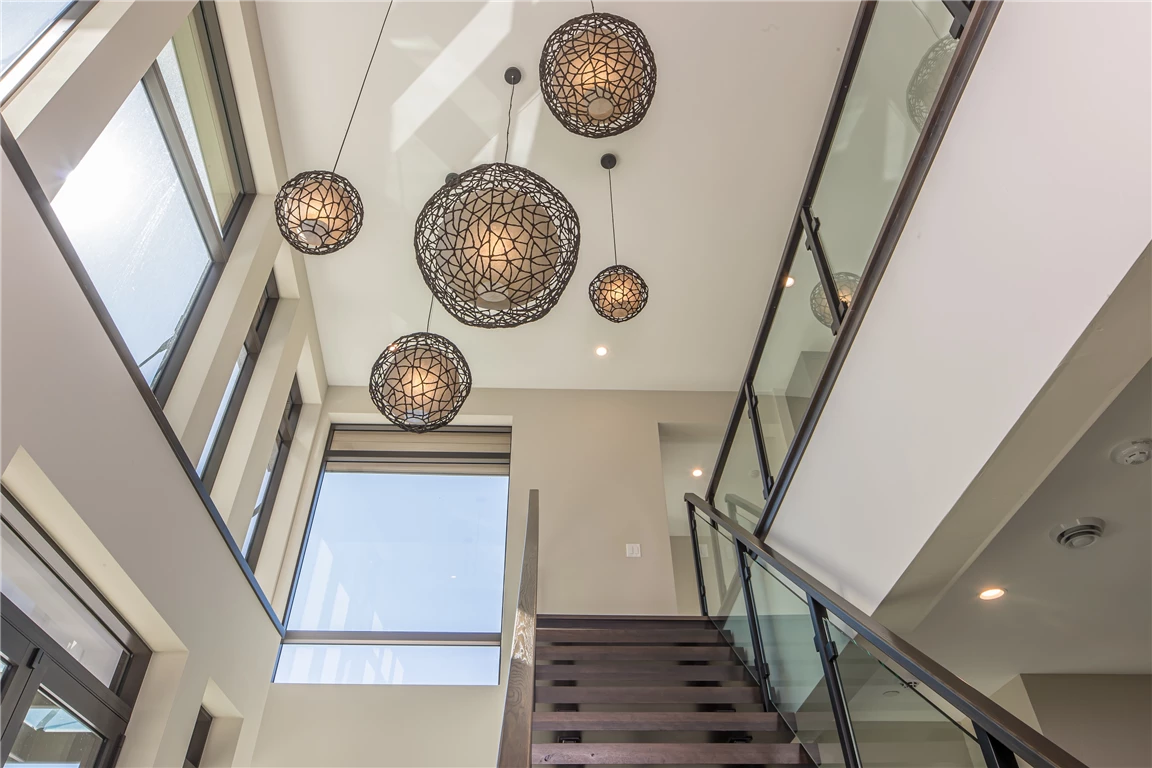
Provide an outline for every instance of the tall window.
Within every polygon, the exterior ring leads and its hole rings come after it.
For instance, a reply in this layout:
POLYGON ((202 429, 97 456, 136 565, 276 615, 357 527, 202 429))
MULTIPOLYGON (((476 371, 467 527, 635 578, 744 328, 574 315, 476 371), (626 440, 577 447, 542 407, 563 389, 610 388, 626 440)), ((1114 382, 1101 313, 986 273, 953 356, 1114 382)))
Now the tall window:
POLYGON ((298 421, 302 402, 298 381, 294 378, 287 402, 284 409, 275 440, 273 449, 264 473, 252 516, 249 522, 241 549, 250 566, 255 569, 261 550, 298 421))
POLYGON ((240 192, 252 188, 239 180, 248 174, 238 120, 228 114, 230 83, 221 45, 210 44, 213 14, 209 6, 199 6, 69 176, 51 204, 139 369, 162 401, 166 398, 224 263, 243 208, 240 192))
POLYGON ((276 682, 309 683, 494 685, 498 683, 507 513, 510 431, 502 428, 448 428, 420 436, 390 428, 348 426, 333 429, 289 608, 287 630, 275 677, 276 682))
POLYGON ((97 768, 114 765, 120 737, 124 732, 150 656, 148 649, 4 490, 2 533, 0 630, 0 692, 5 706, 0 760, 5 764, 67 765, 97 768))
POLYGON ((0 101, 6 100, 64 37, 74 25, 94 4, 94 0, 79 2, 64 0, 3 0, 0 4, 0 101))
POLYGON ((278 300, 277 286, 274 274, 271 275, 259 302, 239 355, 235 363, 219 407, 210 429, 197 469, 207 489, 211 490, 259 356, 272 321, 278 300))

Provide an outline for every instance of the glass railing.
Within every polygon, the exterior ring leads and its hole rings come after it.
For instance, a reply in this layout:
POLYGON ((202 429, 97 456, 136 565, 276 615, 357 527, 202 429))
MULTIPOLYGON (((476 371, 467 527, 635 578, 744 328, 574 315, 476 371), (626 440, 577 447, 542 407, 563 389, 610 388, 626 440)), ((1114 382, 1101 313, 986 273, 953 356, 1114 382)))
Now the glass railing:
POLYGON ((862 3, 768 302, 706 498, 723 510, 727 493, 739 495, 759 507, 750 529, 762 537, 767 531, 889 257, 995 13, 996 3, 931 0, 893 0, 862 3))
POLYGON ((696 495, 686 495, 703 609, 757 679, 768 708, 776 711, 815 764, 868 768, 910 768, 929 765, 939 768, 1014 768, 1022 762, 1034 768, 1084 768, 1082 763, 872 619, 754 537, 739 522, 696 495))

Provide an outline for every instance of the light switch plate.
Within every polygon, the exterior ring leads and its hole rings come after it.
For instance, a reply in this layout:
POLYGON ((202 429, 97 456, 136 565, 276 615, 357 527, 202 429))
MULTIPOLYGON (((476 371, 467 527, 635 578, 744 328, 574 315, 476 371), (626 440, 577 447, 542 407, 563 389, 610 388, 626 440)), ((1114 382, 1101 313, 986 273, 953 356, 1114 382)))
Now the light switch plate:
POLYGON ((633 558, 637 558, 641 557, 641 548, 639 543, 628 543, 626 546, 626 557, 633 558))

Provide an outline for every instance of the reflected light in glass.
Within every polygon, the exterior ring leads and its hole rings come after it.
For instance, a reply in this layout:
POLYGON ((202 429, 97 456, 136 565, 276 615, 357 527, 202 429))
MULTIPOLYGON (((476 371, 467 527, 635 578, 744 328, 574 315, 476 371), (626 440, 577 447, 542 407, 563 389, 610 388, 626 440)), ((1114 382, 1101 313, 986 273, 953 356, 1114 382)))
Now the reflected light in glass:
POLYGON ((795 283, 795 279, 790 275, 785 278, 785 287, 792 287, 795 283))

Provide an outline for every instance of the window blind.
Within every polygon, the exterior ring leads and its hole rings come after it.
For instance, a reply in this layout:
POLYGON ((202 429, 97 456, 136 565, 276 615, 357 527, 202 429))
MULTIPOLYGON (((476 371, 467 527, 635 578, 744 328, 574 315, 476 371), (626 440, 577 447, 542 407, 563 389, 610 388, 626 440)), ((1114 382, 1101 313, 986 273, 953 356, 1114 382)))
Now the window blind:
POLYGON ((406 432, 396 427, 373 425, 339 425, 334 428, 326 459, 325 470, 333 472, 381 472, 427 474, 508 475, 511 444, 511 429, 507 427, 445 427, 433 432, 418 434, 406 432))

